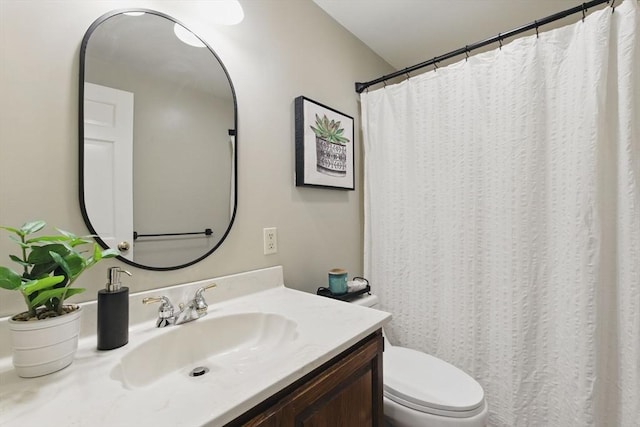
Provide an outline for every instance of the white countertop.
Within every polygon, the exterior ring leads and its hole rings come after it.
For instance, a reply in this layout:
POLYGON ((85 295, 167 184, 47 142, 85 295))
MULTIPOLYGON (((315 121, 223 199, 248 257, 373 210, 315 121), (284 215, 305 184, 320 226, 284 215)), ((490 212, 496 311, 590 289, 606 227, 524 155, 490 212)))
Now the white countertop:
MULTIPOLYGON (((130 328, 129 343, 122 348, 109 351, 96 351, 96 336, 91 334, 81 339, 74 363, 63 370, 43 377, 28 379, 19 378, 12 367, 10 357, 0 358, 0 426, 34 427, 53 417, 60 426, 222 426, 321 365, 378 329, 390 319, 390 314, 286 288, 282 283, 282 267, 271 268, 136 294, 130 297, 131 318, 141 320, 130 328), (124 385, 120 379, 118 367, 121 357, 150 338, 170 328, 185 328, 188 324, 157 329, 154 322, 157 305, 150 309, 138 303, 146 295, 167 295, 177 304, 172 296, 190 294, 202 284, 215 281, 219 286, 208 292, 209 317, 248 312, 276 313, 296 322, 298 335, 283 357, 267 357, 262 361, 233 372, 211 372, 201 377, 168 376, 148 386, 133 389, 124 385), (135 310, 144 311, 144 315, 134 314, 135 310)), ((85 306, 86 324, 92 326, 95 304, 85 306)), ((181 349, 166 349, 173 352, 181 349)))

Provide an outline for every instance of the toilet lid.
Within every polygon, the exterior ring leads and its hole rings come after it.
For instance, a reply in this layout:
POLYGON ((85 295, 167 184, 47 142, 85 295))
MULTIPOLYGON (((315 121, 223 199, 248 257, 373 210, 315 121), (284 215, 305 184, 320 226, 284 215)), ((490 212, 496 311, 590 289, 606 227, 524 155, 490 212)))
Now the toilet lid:
POLYGON ((481 386, 469 375, 452 365, 437 358, 422 352, 402 347, 387 346, 384 352, 383 359, 384 395, 400 404, 419 411, 440 415, 455 417, 469 417, 481 412, 484 406, 484 392, 481 386))

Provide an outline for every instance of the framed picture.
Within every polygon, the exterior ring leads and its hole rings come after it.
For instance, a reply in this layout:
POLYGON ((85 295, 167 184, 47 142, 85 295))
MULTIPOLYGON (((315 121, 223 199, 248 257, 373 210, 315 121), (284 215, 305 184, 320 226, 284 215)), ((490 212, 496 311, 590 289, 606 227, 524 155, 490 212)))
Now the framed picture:
POLYGON ((304 97, 300 96, 295 99, 295 156, 296 160, 295 175, 296 186, 308 186, 334 189, 355 190, 354 163, 354 123, 353 118, 334 109, 304 97))

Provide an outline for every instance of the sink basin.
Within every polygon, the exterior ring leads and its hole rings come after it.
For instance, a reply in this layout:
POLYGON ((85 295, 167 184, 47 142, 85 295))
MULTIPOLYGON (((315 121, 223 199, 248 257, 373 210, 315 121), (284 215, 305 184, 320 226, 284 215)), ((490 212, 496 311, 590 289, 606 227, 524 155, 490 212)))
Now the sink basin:
POLYGON ((158 335, 146 341, 125 354, 116 368, 120 370, 116 375, 126 386, 134 388, 148 386, 171 374, 178 374, 189 380, 189 374, 195 367, 203 367, 213 372, 231 369, 240 374, 247 369, 256 367, 268 360, 271 354, 297 338, 297 323, 279 314, 255 312, 247 312, 214 317, 211 314, 192 322, 177 326, 170 326, 168 330, 158 330, 158 335))

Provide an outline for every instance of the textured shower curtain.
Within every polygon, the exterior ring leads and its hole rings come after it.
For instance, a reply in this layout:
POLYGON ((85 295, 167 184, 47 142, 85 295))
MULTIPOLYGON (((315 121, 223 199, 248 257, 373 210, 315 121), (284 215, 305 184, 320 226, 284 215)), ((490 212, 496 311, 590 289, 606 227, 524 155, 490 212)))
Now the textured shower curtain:
POLYGON ((472 374, 485 388, 492 427, 640 426, 640 48, 638 3, 628 0, 614 8, 601 9, 573 25, 516 40, 499 48, 361 96, 365 155, 365 272, 385 308, 394 314, 387 332, 391 342, 430 352, 472 374))

